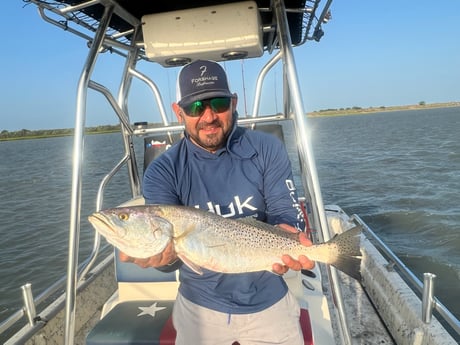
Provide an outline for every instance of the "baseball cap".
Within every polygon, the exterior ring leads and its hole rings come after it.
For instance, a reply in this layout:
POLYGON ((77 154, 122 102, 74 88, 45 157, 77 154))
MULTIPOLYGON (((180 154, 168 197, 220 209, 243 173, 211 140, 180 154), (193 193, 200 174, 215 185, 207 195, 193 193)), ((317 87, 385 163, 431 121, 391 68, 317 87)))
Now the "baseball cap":
POLYGON ((177 103, 182 107, 190 104, 198 100, 207 99, 217 97, 231 97, 234 95, 230 92, 226 74, 223 68, 216 62, 208 60, 197 60, 184 66, 179 73, 176 88, 177 103))

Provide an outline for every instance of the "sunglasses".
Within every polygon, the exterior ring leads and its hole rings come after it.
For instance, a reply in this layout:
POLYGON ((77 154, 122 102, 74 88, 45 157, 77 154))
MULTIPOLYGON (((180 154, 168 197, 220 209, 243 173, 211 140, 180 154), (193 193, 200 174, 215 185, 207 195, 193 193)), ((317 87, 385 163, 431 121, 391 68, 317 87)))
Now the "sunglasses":
POLYGON ((213 112, 218 113, 226 112, 229 108, 231 103, 231 97, 219 97, 203 100, 199 100, 192 103, 186 106, 182 107, 187 116, 193 117, 197 117, 202 116, 207 106, 209 106, 213 112))

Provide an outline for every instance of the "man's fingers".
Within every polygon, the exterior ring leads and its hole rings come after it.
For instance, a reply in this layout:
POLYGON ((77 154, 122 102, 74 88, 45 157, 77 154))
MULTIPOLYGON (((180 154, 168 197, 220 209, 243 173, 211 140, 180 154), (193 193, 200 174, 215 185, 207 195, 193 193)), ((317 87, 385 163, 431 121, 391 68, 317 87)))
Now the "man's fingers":
POLYGON ((119 257, 122 262, 132 262, 133 260, 134 259, 123 252, 119 251, 119 257))
POLYGON ((313 268, 314 268, 315 264, 314 261, 309 260, 306 256, 302 255, 297 259, 297 260, 288 255, 283 255, 281 258, 284 265, 293 270, 297 270, 305 269, 309 270, 313 268))
POLYGON ((300 232, 299 235, 299 240, 302 245, 307 246, 311 246, 312 244, 311 240, 309 239, 307 234, 303 232, 300 232))
POLYGON ((284 230, 285 231, 293 233, 297 233, 298 231, 299 230, 294 227, 290 225, 282 223, 283 224, 277 224, 276 226, 284 230))
POLYGON ((177 259, 177 256, 175 252, 172 240, 167 246, 163 252, 156 255, 146 258, 135 258, 128 255, 120 251, 119 253, 119 257, 122 262, 130 262, 135 264, 143 268, 152 267, 159 267, 167 265, 177 259))
POLYGON ((272 269, 273 272, 279 275, 282 275, 288 271, 290 269, 286 266, 278 263, 274 263, 276 264, 273 264, 272 269))
POLYGON ((315 266, 315 262, 311 260, 307 257, 303 255, 299 256, 298 260, 301 265, 302 269, 310 270, 314 268, 315 266))
POLYGON ((303 268, 300 262, 296 260, 294 260, 291 256, 287 255, 283 255, 281 258, 283 263, 289 268, 297 271, 303 268))

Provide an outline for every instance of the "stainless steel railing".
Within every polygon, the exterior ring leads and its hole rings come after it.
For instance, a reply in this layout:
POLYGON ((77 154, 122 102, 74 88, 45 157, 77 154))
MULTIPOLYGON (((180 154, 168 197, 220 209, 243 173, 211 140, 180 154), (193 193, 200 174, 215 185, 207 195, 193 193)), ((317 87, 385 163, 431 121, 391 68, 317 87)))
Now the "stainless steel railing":
POLYGON ((353 214, 351 218, 356 220, 358 223, 362 225, 367 237, 371 239, 373 243, 387 258, 393 264, 397 267, 402 277, 408 281, 410 285, 414 287, 418 293, 422 295, 422 316, 423 322, 429 322, 431 319, 431 313, 434 308, 439 314, 460 337, 460 321, 433 295, 434 283, 434 274, 428 273, 425 280, 425 284, 420 281, 417 277, 396 255, 368 226, 358 215, 353 214))

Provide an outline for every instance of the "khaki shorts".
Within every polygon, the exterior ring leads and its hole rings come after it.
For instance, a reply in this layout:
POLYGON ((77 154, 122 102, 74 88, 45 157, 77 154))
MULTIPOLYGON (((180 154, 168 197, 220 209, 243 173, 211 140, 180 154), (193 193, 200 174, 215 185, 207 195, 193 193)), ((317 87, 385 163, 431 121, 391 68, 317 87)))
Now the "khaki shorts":
POLYGON ((300 315, 300 309, 295 297, 288 292, 281 300, 265 310, 256 313, 246 314, 227 314, 215 311, 202 307, 191 302, 179 294, 175 303, 173 313, 173 323, 177 332, 176 345, 231 345, 236 342, 242 345, 268 344, 291 345, 303 345, 304 343, 299 321, 300 315))

